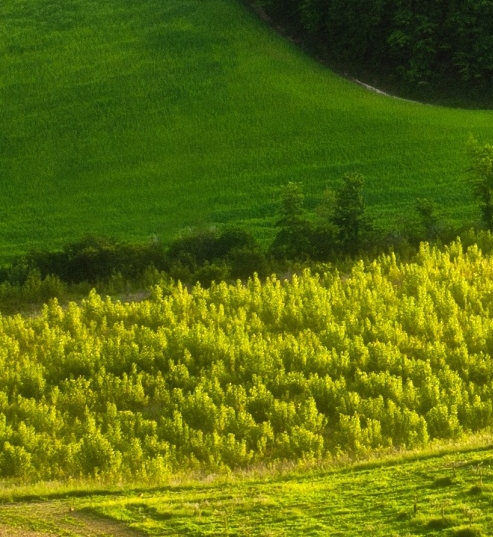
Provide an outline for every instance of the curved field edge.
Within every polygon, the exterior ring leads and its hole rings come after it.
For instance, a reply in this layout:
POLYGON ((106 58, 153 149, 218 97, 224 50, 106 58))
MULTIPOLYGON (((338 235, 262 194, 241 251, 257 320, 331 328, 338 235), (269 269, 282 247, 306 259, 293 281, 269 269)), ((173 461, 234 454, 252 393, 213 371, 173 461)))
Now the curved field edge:
POLYGON ((0 137, 0 207, 0 257, 7 258, 35 247, 53 249, 87 232, 132 239, 158 236, 165 241, 186 227, 238 222, 255 231, 260 238, 271 237, 278 187, 288 181, 302 181, 310 204, 326 183, 333 184, 346 171, 356 170, 366 175, 368 206, 385 229, 403 226, 417 196, 438 201, 449 221, 457 225, 477 219, 463 176, 467 164, 463 149, 469 133, 486 142, 493 137, 492 112, 452 110, 403 102, 374 94, 334 75, 265 27, 239 3, 222 0, 183 0, 97 3, 78 0, 44 2, 13 0, 0 6, 0 31, 7 37, 0 46, 0 99, 3 121, 0 137))
MULTIPOLYGON (((303 534, 312 536, 339 535, 409 536, 426 535, 490 535, 493 530, 493 475, 490 468, 492 457, 491 438, 482 437, 482 447, 470 446, 444 452, 430 452, 335 467, 318 468, 314 465, 294 471, 261 470, 250 475, 211 476, 201 480, 190 480, 161 487, 141 487, 101 488, 96 495, 80 490, 73 493, 65 487, 63 499, 51 499, 45 488, 35 500, 25 501, 21 490, 9 492, 14 502, 0 505, 0 515, 4 525, 9 524, 18 531, 38 528, 42 537, 49 528, 58 535, 77 536, 104 535, 93 530, 98 528, 113 532, 113 536, 150 535, 176 535, 297 536, 303 534)), ((0 495, 5 497, 9 489, 2 489, 0 495)))

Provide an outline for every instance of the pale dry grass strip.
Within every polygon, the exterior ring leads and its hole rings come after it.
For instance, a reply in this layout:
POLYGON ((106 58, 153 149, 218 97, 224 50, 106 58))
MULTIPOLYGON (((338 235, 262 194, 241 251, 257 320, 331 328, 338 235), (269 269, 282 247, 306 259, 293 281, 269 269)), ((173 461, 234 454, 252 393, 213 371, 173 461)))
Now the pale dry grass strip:
POLYGON ((47 502, 21 503, 10 505, 0 506, 0 522, 4 517, 4 523, 0 523, 0 537, 51 537, 55 536, 80 537, 138 537, 143 535, 119 522, 106 518, 99 517, 91 513, 73 508, 69 502, 49 501, 47 502), (49 529, 29 529, 29 526, 36 526, 49 525, 49 529), (6 525, 5 519, 15 520, 15 527, 6 525))

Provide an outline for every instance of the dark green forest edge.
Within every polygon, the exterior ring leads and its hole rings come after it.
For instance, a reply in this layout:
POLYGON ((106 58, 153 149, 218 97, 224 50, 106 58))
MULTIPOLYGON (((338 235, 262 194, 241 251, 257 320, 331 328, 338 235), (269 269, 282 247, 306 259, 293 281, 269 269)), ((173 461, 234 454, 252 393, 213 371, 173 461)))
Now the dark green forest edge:
POLYGON ((397 93, 401 96, 436 103, 466 107, 493 107, 493 3, 489 0, 440 1, 399 0, 257 0, 254 5, 281 30, 295 37, 305 48, 338 71, 384 90, 397 93))

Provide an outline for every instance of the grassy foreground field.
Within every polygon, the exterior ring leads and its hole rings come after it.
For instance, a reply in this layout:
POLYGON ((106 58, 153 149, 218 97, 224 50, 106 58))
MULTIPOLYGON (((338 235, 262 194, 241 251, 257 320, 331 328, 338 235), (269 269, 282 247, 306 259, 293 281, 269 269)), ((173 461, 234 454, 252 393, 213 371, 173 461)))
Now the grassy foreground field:
POLYGON ((157 235, 165 241, 184 228, 212 223, 242 223, 262 238, 271 237, 279 186, 291 180, 303 182, 309 203, 313 203, 327 182, 333 184, 346 171, 358 170, 367 177, 367 205, 385 229, 402 224, 416 197, 429 197, 445 208, 446 219, 458 225, 478 218, 463 181, 466 162, 463 150, 469 132, 485 142, 493 138, 493 112, 452 110, 403 102, 372 93, 329 72, 265 27, 239 3, 226 0, 154 0, 89 2, 85 0, 11 0, 0 4, 0 192, 0 260, 36 247, 55 248, 89 231, 134 240, 157 235))
POLYGON ((51 489, 46 485, 37 488, 0 491, 5 503, 0 506, 0 534, 22 537, 43 537, 54 534, 67 537, 105 535, 117 537, 152 535, 319 536, 410 536, 433 535, 464 537, 491 535, 493 531, 493 475, 490 468, 493 457, 490 447, 463 448, 454 452, 430 453, 414 458, 399 458, 345 466, 286 473, 267 472, 256 475, 223 477, 212 476, 209 480, 185 482, 158 488, 80 489, 51 489))

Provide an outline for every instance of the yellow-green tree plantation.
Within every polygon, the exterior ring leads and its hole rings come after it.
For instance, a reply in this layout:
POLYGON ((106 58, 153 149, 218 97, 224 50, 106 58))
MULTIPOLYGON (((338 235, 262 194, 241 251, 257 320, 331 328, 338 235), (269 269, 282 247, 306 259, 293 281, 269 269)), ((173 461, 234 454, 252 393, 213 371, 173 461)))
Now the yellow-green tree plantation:
POLYGON ((4 447, 0 460, 0 476, 28 480, 88 477, 158 479, 179 468, 217 470, 282 460, 312 460, 344 453, 357 456, 376 449, 421 447, 435 439, 451 439, 490 427, 493 411, 493 258, 483 255, 476 245, 465 250, 459 241, 442 250, 423 244, 415 263, 399 263, 394 256, 383 256, 368 264, 357 262, 349 273, 307 271, 283 280, 273 276, 262 283, 257 277, 234 285, 219 283, 210 288, 154 287, 150 300, 132 303, 115 302, 92 292, 84 301, 63 307, 55 300, 46 305, 38 317, 6 316, 0 318, 0 442, 4 447))

